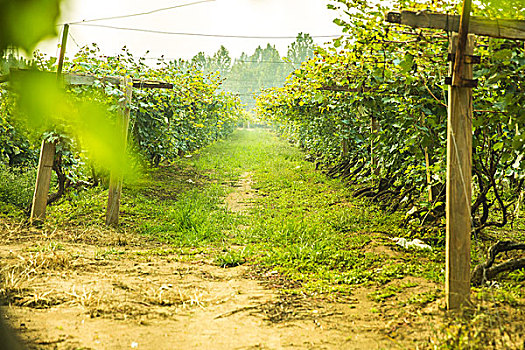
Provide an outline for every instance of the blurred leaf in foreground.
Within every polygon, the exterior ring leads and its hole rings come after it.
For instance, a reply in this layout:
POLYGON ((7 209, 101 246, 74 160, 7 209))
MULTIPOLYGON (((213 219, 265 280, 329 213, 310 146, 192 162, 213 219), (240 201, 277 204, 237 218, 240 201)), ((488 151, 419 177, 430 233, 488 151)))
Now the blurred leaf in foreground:
POLYGON ((57 126, 66 129, 67 133, 78 139, 83 149, 87 151, 90 159, 99 166, 112 171, 115 175, 129 178, 133 173, 126 150, 125 143, 122 130, 115 121, 119 116, 112 116, 105 106, 89 99, 78 99, 67 93, 59 84, 54 74, 44 73, 34 71, 13 75, 13 86, 19 97, 18 102, 22 118, 26 119, 29 128, 42 132, 52 130, 57 126))
POLYGON ((23 48, 27 53, 31 52, 39 41, 47 37, 52 37, 56 35, 56 28, 55 24, 60 12, 60 6, 61 0, 0 0, 0 53, 7 47, 11 46, 23 48))

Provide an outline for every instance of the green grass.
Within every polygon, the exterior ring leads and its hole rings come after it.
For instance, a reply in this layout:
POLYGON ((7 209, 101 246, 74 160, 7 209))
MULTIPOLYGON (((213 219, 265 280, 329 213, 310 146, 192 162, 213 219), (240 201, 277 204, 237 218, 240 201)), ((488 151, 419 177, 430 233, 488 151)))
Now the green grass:
MULTIPOLYGON (((191 156, 182 158, 169 166, 148 170, 143 178, 131 184, 125 184, 121 204, 121 230, 138 233, 146 237, 170 244, 175 248, 196 249, 210 253, 219 266, 233 266, 242 263, 256 264, 271 269, 292 280, 306 292, 350 292, 358 285, 388 286, 390 282, 412 276, 440 283, 444 282, 444 247, 435 247, 434 251, 407 251, 394 245, 388 238, 398 236, 409 237, 412 233, 400 227, 402 217, 386 214, 366 201, 352 198, 351 189, 315 170, 313 164, 306 161, 303 153, 266 130, 238 130, 225 140, 219 141, 191 156), (253 181, 252 187, 257 193, 252 210, 246 214, 231 213, 224 205, 224 198, 241 176, 248 172, 253 181), (383 254, 373 248, 385 247, 396 254, 383 254), (245 249, 232 249, 234 245, 245 249)), ((82 227, 103 226, 107 194, 107 189, 99 187, 85 192, 72 193, 58 205, 49 208, 48 221, 51 226, 69 225, 82 227)), ((508 277, 513 286, 523 282, 522 273, 517 272, 508 277)))
POLYGON ((147 202, 142 206, 141 215, 146 215, 148 219, 139 224, 139 232, 145 235, 153 236, 161 241, 179 246, 190 246, 194 247, 223 240, 225 236, 225 228, 232 227, 234 220, 225 209, 219 207, 225 190, 216 185, 200 190, 196 189, 183 193, 176 202, 158 203, 154 206, 147 202))
POLYGON ((12 217, 19 219, 25 217, 24 212, 29 208, 33 195, 36 172, 34 169, 24 168, 20 169, 14 168, 9 168, 0 162, 0 216, 12 217))
MULTIPOLYGON (((367 201, 351 198, 351 189, 315 170, 314 165, 304 160, 304 154, 269 132, 241 130, 193 155, 157 169, 148 169, 140 180, 125 185, 122 193, 119 231, 142 235, 146 239, 161 241, 169 245, 134 253, 140 259, 155 255, 170 257, 178 260, 207 259, 217 265, 225 268, 248 264, 274 271, 294 283, 284 283, 286 293, 337 296, 350 294, 360 286, 368 288, 368 298, 376 303, 371 312, 382 313, 385 305, 395 303, 401 308, 412 306, 422 308, 443 297, 442 288, 428 283, 422 284, 419 279, 444 284, 445 248, 439 245, 432 251, 407 250, 395 245, 390 238, 398 236, 409 237, 415 234, 400 226, 403 218, 395 214, 386 214, 367 201), (224 206, 224 199, 242 175, 247 173, 253 181, 252 187, 256 194, 252 208, 246 213, 233 213, 224 206)), ((77 193, 73 192, 48 210, 47 225, 53 227, 105 230, 104 219, 108 188, 98 187, 77 193)), ((522 270, 502 277, 499 287, 474 289, 473 298, 519 309, 523 304, 525 275, 522 270)), ((465 344, 481 330, 490 329, 492 320, 479 321, 488 314, 483 310, 472 317, 454 319, 439 331, 436 348, 455 348, 459 344, 465 344)), ((94 253, 97 259, 119 259, 125 251, 115 248, 104 247, 94 253)), ((480 245, 473 244, 473 260, 477 262, 484 259, 480 245)), ((51 245, 35 247, 36 251, 58 250, 64 247, 51 245)))
MULTIPOLYGON (((376 283, 380 285, 411 275, 420 276, 428 275, 436 279, 442 279, 443 274, 437 264, 442 262, 442 256, 435 258, 435 253, 423 252, 416 253, 418 259, 409 262, 392 260, 386 256, 367 252, 363 247, 385 243, 384 239, 379 238, 377 232, 388 232, 385 236, 408 235, 399 226, 400 218, 394 215, 386 215, 368 203, 350 197, 350 191, 338 181, 330 179, 314 168, 314 164, 305 161, 302 153, 266 131, 237 131, 228 141, 222 141, 204 150, 190 162, 199 171, 211 174, 211 178, 225 184, 234 183, 242 173, 249 172, 255 182, 252 186, 257 192, 254 208, 249 215, 240 216, 236 219, 245 229, 235 230, 224 240, 226 245, 233 244, 247 247, 250 262, 277 270, 286 277, 299 282, 304 290, 315 292, 335 291, 348 292, 356 285, 366 283, 376 283)), ((216 261, 239 260, 234 256, 226 255, 217 256, 216 261)))
POLYGON ((250 253, 244 248, 242 249, 234 249, 226 250, 223 254, 219 254, 215 257, 215 261, 216 265, 220 266, 225 268, 238 266, 243 264, 247 261, 246 258, 250 253))

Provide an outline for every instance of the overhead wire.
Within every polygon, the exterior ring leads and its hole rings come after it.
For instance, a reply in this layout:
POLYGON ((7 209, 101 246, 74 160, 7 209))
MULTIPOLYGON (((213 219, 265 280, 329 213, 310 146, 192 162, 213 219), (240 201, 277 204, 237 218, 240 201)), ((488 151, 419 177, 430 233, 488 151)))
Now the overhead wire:
POLYGON ((278 61, 259 61, 253 60, 255 61, 245 60, 235 60, 236 64, 237 62, 244 63, 263 63, 280 64, 284 64, 291 65, 296 64, 300 64, 303 62, 296 62, 278 61))
POLYGON ((70 31, 68 34, 69 36, 77 47, 80 49, 82 48, 75 39, 72 35, 70 31))
MULTIPOLYGON (((296 39, 298 36, 260 36, 238 35, 212 34, 200 33, 174 32, 158 30, 136 28, 126 27, 121 27, 108 25, 98 24, 86 24, 82 22, 78 22, 76 23, 70 23, 70 25, 84 26, 104 28, 111 29, 119 30, 140 32, 157 34, 172 35, 191 36, 202 37, 223 38, 246 39, 296 39)), ((314 38, 332 38, 341 37, 341 35, 318 35, 310 37, 314 38)))
MULTIPOLYGON (((100 18, 91 19, 73 22, 68 23, 71 24, 69 25, 84 23, 100 21, 118 19, 128 18, 146 15, 174 9, 184 7, 191 6, 203 3, 209 2, 213 2, 216 0, 203 0, 190 3, 162 8, 157 9, 138 13, 124 15, 120 15, 100 18)), ((62 25, 64 24, 59 24, 62 25)))
MULTIPOLYGON (((292 64, 290 65, 296 64, 300 64, 303 62, 297 62, 277 61, 271 61, 243 60, 234 59, 232 63, 258 63, 279 64, 292 64)), ((173 60, 177 60, 180 58, 170 57, 144 57, 145 60, 166 60, 170 61, 173 60)), ((187 61, 189 60, 184 60, 187 61)))

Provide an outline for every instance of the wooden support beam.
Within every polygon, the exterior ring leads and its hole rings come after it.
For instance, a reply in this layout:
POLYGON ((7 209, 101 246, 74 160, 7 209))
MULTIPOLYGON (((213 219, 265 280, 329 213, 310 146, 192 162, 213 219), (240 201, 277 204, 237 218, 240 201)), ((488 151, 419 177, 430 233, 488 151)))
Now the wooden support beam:
MULTIPOLYGON (((63 75, 63 81, 65 85, 82 86, 89 86, 94 85, 96 81, 103 83, 109 83, 117 86, 121 84, 121 77, 99 77, 88 75, 84 75, 72 73, 67 73, 63 75)), ((151 88, 158 89, 173 89, 174 85, 170 83, 156 81, 137 79, 133 79, 132 86, 135 88, 140 88, 147 89, 151 88)), ((23 69, 11 69, 11 75, 30 74, 44 74, 51 75, 56 73, 50 72, 40 72, 23 69)), ((0 76, 0 83, 8 81, 12 78, 8 75, 0 76)))
MULTIPOLYGON (((122 187, 122 176, 112 172, 110 176, 110 183, 108 197, 108 202, 106 216, 106 225, 110 226, 114 226, 118 225, 119 219, 119 215, 120 199, 122 187)), ((121 85, 122 88, 125 94, 125 99, 122 104, 121 109, 121 114, 119 122, 122 132, 121 136, 122 138, 121 147, 126 149, 130 116, 130 107, 132 99, 133 83, 132 78, 126 77, 121 85)))
POLYGON ((374 89, 369 87, 364 87, 364 86, 357 88, 351 88, 347 85, 340 86, 334 85, 330 85, 332 86, 325 85, 327 86, 322 86, 316 90, 332 91, 339 92, 365 92, 374 91, 374 89))
MULTIPOLYGON (((410 11, 403 11, 399 12, 391 11, 386 14, 386 22, 395 23, 409 26, 415 28, 423 28, 440 29, 451 32, 458 32, 460 27, 460 16, 429 12, 425 11, 416 12, 410 11)), ((525 20, 493 20, 481 17, 472 16, 470 19, 469 29, 469 33, 483 36, 519 40, 525 40, 525 20)))
POLYGON ((64 81, 66 85, 81 86, 89 86, 94 85, 96 81, 100 81, 102 83, 109 83, 115 85, 119 85, 121 81, 121 78, 115 77, 109 77, 99 78, 94 76, 86 75, 74 74, 70 73, 64 75, 64 81))
MULTIPOLYGON (((64 76, 64 80, 67 85, 94 85, 95 81, 99 81, 102 83, 109 83, 115 85, 121 85, 121 78, 117 77, 105 77, 99 78, 94 76, 74 74, 69 73, 64 76)), ((139 88, 148 89, 152 88, 157 89, 173 89, 174 84, 170 83, 162 82, 146 80, 136 79, 132 79, 132 86, 135 88, 139 88)))
MULTIPOLYGON (((450 85, 448 96, 447 152, 446 206, 446 300, 448 309, 457 309, 469 302, 470 288, 470 245, 471 223, 472 139, 472 89, 468 87, 454 86, 450 85)), ((472 55, 474 46, 474 36, 469 34, 464 53, 472 55)), ((463 78, 472 80, 472 65, 466 65, 463 69, 463 78)), ((454 55, 457 46, 458 34, 451 37, 450 52, 454 55)), ((453 74, 453 64, 450 63, 450 73, 453 74)))
POLYGON ((445 82, 444 80, 445 85, 452 85, 464 87, 475 88, 478 86, 478 80, 476 79, 467 79, 463 78, 459 83, 459 85, 457 85, 453 84, 453 78, 451 77, 445 77, 445 82))
MULTIPOLYGON (((126 147, 130 115, 130 108, 132 97, 132 91, 133 87, 140 88, 154 88, 173 89, 173 84, 169 83, 139 79, 108 77, 99 78, 94 76, 74 74, 62 74, 62 70, 68 31, 67 24, 63 32, 62 45, 57 74, 57 79, 63 78, 64 85, 94 85, 96 81, 118 85, 124 89, 126 98, 121 107, 121 117, 119 121, 122 129, 122 147, 126 147)), ((39 166, 31 212, 31 221, 43 221, 45 217, 45 212, 47 204, 52 169, 55 153, 55 144, 43 141, 40 156, 39 166)), ((106 217, 106 225, 117 225, 119 217, 120 198, 122 185, 122 177, 113 173, 111 174, 106 217)), ((14 69, 10 71, 10 76, 0 76, 0 82, 10 81, 11 75, 30 74, 56 74, 48 72, 39 72, 27 70, 16 70, 14 69)))
MULTIPOLYGON (((94 85, 96 80, 102 83, 110 83, 114 85, 121 85, 121 78, 117 77, 105 77, 99 78, 94 76, 74 74, 65 74, 64 79, 67 85, 94 85)), ((151 89, 149 88, 160 89, 173 89, 174 84, 170 83, 162 82, 146 80, 136 79, 132 79, 132 87, 136 88, 151 89)))
POLYGON ((360 92, 361 90, 362 89, 355 88, 351 88, 348 86, 337 86, 333 85, 335 86, 323 86, 317 89, 320 90, 326 91, 343 92, 360 92))
POLYGON ((468 79, 463 76, 463 70, 465 66, 464 61, 465 53, 465 49, 468 36, 470 19, 471 5, 471 0, 464 0, 463 3, 462 14, 460 20, 460 24, 458 34, 458 43, 456 48, 454 64, 453 63, 452 85, 457 86, 463 86, 463 81, 468 79))
POLYGON ((133 79, 133 86, 134 88, 147 89, 173 89, 174 85, 171 83, 160 82, 152 81, 146 81, 138 79, 133 79))
POLYGON ((39 160, 38 169, 33 199, 32 203, 30 220, 32 225, 41 223, 45 220, 45 216, 50 184, 55 153, 55 143, 44 140, 42 142, 39 160))

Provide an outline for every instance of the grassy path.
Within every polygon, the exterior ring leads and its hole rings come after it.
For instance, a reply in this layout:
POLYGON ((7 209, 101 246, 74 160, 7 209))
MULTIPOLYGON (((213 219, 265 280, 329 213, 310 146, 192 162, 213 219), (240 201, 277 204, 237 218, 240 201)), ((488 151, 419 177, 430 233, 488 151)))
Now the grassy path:
POLYGON ((512 307, 512 295, 499 294, 498 318, 474 312, 467 318, 443 319, 442 285, 444 260, 443 250, 438 247, 432 251, 405 250, 393 244, 392 237, 410 235, 399 227, 400 218, 382 212, 368 203, 353 198, 340 182, 328 178, 306 161, 300 152, 268 132, 260 130, 239 130, 228 139, 170 165, 147 171, 143 179, 124 187, 121 212, 122 224, 117 231, 102 226, 107 189, 98 188, 70 197, 50 209, 47 226, 38 231, 6 221, 0 235, 3 243, 0 252, 2 279, 0 293, 9 303, 5 308, 13 324, 35 349, 371 349, 454 348, 462 342, 468 342, 472 348, 483 348, 489 338, 501 331, 496 322, 509 322, 508 334, 523 334, 517 327, 524 318, 523 309, 512 307))
MULTIPOLYGON (((239 132, 226 143, 208 149, 195 163, 196 168, 205 170, 214 169, 214 176, 220 181, 236 181, 242 173, 249 175, 255 195, 251 197, 252 208, 247 214, 237 217, 238 227, 229 231, 224 243, 225 248, 232 244, 245 247, 243 257, 268 267, 274 268, 292 280, 300 282, 303 291, 322 293, 331 292, 350 293, 355 286, 370 282, 382 284, 407 276, 422 277, 435 282, 443 281, 443 274, 440 268, 444 260, 441 253, 413 252, 399 259, 403 252, 388 238, 406 234, 399 227, 399 218, 387 215, 367 203, 354 199, 339 181, 329 179, 322 173, 315 170, 313 164, 304 161, 304 154, 268 133, 256 130, 239 132)), ((435 298, 440 292, 435 290, 435 298)))

